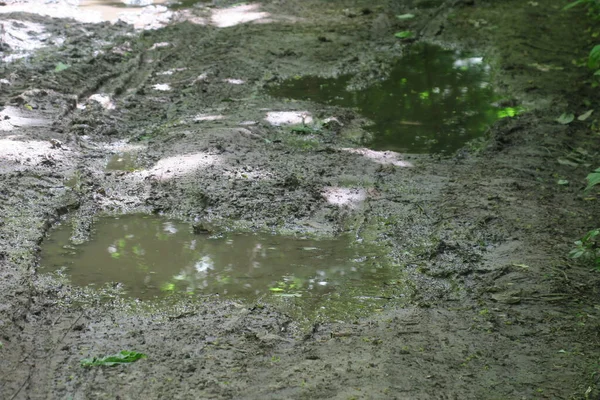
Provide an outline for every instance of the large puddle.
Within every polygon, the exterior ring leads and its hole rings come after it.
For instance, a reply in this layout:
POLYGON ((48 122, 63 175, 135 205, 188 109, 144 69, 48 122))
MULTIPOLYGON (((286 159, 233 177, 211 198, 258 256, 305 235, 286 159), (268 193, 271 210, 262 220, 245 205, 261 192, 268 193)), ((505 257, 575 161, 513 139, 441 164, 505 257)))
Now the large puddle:
POLYGON ((314 101, 325 104, 354 108, 374 123, 367 128, 374 136, 368 146, 376 150, 388 150, 419 153, 448 153, 458 150, 468 141, 482 135, 493 122, 503 115, 503 111, 492 105, 496 98, 489 84, 489 68, 480 57, 473 57, 454 50, 446 50, 440 47, 427 44, 419 44, 410 48, 406 54, 395 66, 387 79, 364 90, 354 91, 346 90, 352 76, 342 76, 338 78, 303 77, 286 81, 279 86, 271 88, 269 92, 272 96, 314 101))
POLYGON ((64 224, 53 230, 42 246, 40 265, 42 271, 64 270, 75 285, 100 287, 108 283, 119 283, 128 296, 143 299, 162 297, 176 292, 194 295, 210 294, 254 300, 262 296, 299 297, 316 298, 342 294, 360 298, 377 294, 377 287, 390 278, 391 270, 378 264, 378 252, 366 252, 352 245, 349 240, 312 240, 260 234, 229 234, 212 236, 192 233, 190 225, 154 216, 142 215, 131 215, 118 218, 110 217, 101 218, 95 225, 92 240, 79 245, 73 245, 70 239, 72 233, 69 224, 64 224))

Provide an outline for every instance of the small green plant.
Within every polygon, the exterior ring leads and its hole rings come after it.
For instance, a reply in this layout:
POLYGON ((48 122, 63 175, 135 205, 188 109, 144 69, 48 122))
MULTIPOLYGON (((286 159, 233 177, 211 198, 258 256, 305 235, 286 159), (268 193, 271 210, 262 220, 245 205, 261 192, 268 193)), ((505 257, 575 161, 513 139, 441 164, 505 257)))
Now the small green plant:
MULTIPOLYGON (((600 45, 595 45, 592 49, 589 54, 588 58, 587 65, 590 70, 594 71, 593 77, 593 81, 592 86, 596 87, 600 85, 600 45)), ((563 10, 568 10, 577 6, 582 5, 586 6, 588 9, 588 15, 596 19, 600 18, 600 0, 577 0, 570 3, 563 8, 563 10)))
POLYGON ((146 354, 133 351, 124 350, 116 354, 103 357, 96 357, 84 359, 80 361, 81 365, 85 367, 100 366, 112 366, 127 363, 131 363, 143 358, 147 358, 146 354))
POLYGON ((580 5, 584 5, 588 7, 590 15, 594 16, 600 14, 600 0, 577 0, 575 1, 570 3, 566 5, 563 9, 565 11, 580 5))
POLYGON ((60 72, 65 70, 71 67, 70 66, 70 65, 60 62, 58 63, 57 63, 55 67, 54 72, 60 72))
POLYGON ((584 193, 588 193, 592 188, 600 183, 600 167, 593 172, 589 174, 586 178, 588 184, 584 190, 584 193))
MULTIPOLYGON (((575 241, 575 248, 570 251, 569 256, 574 259, 583 259, 592 262, 596 269, 600 271, 600 248, 598 238, 600 234, 600 227, 587 232, 580 240, 575 241)), ((588 193, 591 189, 600 183, 600 167, 593 172, 589 174, 586 178, 588 184, 584 190, 584 193, 588 193)))
POLYGON ((415 34, 411 31, 401 31, 396 33, 395 32, 395 37, 403 39, 409 39, 414 38, 415 34))
POLYGON ((575 241, 575 248, 570 251, 569 256, 574 259, 582 259, 591 261, 594 265, 596 269, 600 271, 600 248, 597 236, 600 235, 600 229, 598 228, 592 230, 587 233, 579 240, 575 241))

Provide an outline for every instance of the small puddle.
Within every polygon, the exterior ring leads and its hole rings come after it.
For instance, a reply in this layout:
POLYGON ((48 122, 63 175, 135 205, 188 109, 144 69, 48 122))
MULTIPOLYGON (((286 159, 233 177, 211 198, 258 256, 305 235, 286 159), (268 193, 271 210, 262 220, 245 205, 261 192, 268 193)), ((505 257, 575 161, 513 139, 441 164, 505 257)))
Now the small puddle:
POLYGON ((303 77, 286 81, 279 86, 270 89, 269 94, 280 97, 314 101, 324 104, 354 108, 375 123, 367 128, 374 135, 368 146, 375 150, 388 150, 417 153, 448 153, 458 150, 468 141, 481 135, 501 114, 501 110, 491 104, 497 99, 489 83, 489 67, 483 63, 483 58, 469 56, 455 50, 446 50, 438 46, 420 43, 410 48, 407 53, 394 67, 386 80, 360 91, 348 91, 347 87, 351 79, 348 75, 337 78, 303 77))
POLYGON ((43 273, 62 269, 70 278, 73 284, 81 286, 93 285, 99 287, 108 283, 121 283, 127 295, 135 298, 150 299, 178 292, 193 294, 216 294, 253 301, 265 294, 272 296, 318 298, 332 294, 366 298, 373 295, 381 295, 377 288, 390 279, 391 271, 376 264, 377 252, 359 256, 358 249, 352 246, 349 240, 311 240, 261 234, 232 234, 213 236, 192 233, 190 225, 156 216, 131 215, 118 218, 104 216, 95 225, 92 240, 77 246, 70 242, 71 226, 65 224, 52 231, 42 246, 40 265, 43 273))
POLYGON ((111 171, 134 171, 141 168, 140 161, 138 157, 137 153, 131 152, 126 152, 122 153, 119 153, 112 156, 107 163, 106 170, 111 171))

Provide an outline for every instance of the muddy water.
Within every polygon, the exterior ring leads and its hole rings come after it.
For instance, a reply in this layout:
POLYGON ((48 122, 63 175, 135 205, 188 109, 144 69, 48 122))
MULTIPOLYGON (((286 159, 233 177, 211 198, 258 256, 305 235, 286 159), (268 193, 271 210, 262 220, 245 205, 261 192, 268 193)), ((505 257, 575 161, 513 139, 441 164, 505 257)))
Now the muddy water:
POLYGON ((389 78, 364 90, 354 91, 347 90, 352 76, 342 76, 338 78, 303 77, 286 81, 279 86, 270 89, 269 93, 274 96, 313 101, 326 104, 355 108, 366 117, 373 121, 373 125, 367 128, 374 134, 369 146, 376 150, 391 150, 403 152, 430 153, 452 152, 460 148, 468 141, 482 134, 490 124, 494 122, 502 111, 493 106, 495 95, 489 85, 489 68, 481 58, 427 44, 420 44, 412 47, 390 72, 389 78))
POLYGON ((137 169, 142 168, 138 159, 138 154, 130 152, 126 152, 124 153, 119 153, 112 156, 108 161, 106 168, 106 170, 111 171, 133 171, 137 169))
POLYGON ((287 297, 317 297, 352 287, 355 296, 367 295, 371 287, 384 280, 389 272, 371 262, 374 255, 360 256, 347 240, 314 240, 255 234, 204 235, 191 233, 190 225, 154 216, 134 215, 118 218, 101 218, 96 225, 92 240, 77 246, 70 243, 71 227, 66 223, 53 231, 42 247, 41 260, 42 272, 63 269, 75 284, 81 286, 120 283, 129 296, 144 299, 163 296, 176 292, 195 294, 212 294, 253 299, 265 294, 287 297))

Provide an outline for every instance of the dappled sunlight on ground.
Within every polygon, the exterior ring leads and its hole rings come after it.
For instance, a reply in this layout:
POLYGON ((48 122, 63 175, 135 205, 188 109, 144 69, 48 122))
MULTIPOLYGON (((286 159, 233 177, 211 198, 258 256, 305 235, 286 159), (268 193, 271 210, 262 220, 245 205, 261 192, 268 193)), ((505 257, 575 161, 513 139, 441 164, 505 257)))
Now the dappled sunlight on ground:
POLYGON ((351 208, 356 208, 367 198, 367 193, 365 189, 359 188, 330 187, 329 187, 325 187, 322 193, 323 196, 330 204, 338 206, 345 206, 351 208))
POLYGON ((15 107, 8 106, 0 111, 0 131, 12 131, 20 127, 27 127, 46 126, 50 124, 50 120, 43 118, 35 118, 27 116, 29 113, 15 107))
POLYGON ((229 8, 215 10, 211 18, 213 24, 218 27, 229 27, 248 22, 264 20, 271 15, 268 13, 258 11, 261 5, 257 4, 244 4, 229 8))
POLYGON ((413 164, 410 162, 402 160, 402 155, 399 153, 391 151, 376 151, 365 148, 343 148, 342 150, 350 153, 362 155, 362 156, 371 160, 379 164, 386 165, 392 165, 400 167, 413 167, 413 164))
POLYGON ((218 164, 220 161, 220 157, 211 154, 203 153, 190 154, 170 157, 159 160, 154 167, 146 171, 140 171, 140 173, 161 181, 170 179, 193 172, 198 169, 212 165, 218 164))
POLYGON ((26 141, 12 140, 12 137, 4 139, 0 139, 0 161, 7 161, 14 162, 25 165, 37 165, 44 162, 52 162, 58 159, 64 158, 64 153, 67 148, 57 146, 49 141, 26 141))
POLYGON ((306 111, 272 111, 267 113, 265 120, 274 126, 288 125, 292 125, 306 123, 311 123, 313 119, 310 112, 306 111))
MULTIPOLYGON (((0 27, 0 43, 1 43, 16 53, 0 58, 3 62, 8 62, 25 57, 29 52, 47 45, 47 41, 51 35, 47 33, 44 26, 40 24, 28 21, 19 21, 10 19, 3 21, 0 27)), ((53 39, 58 45, 65 39, 53 39)), ((0 7, 0 13, 2 13, 4 7, 0 7)))
POLYGON ((212 121, 225 119, 225 116, 221 115, 213 115, 199 114, 192 119, 197 122, 208 121, 212 121))
MULTIPOLYGON (((174 10, 169 8, 169 0, 157 0, 146 5, 144 1, 134 5, 129 5, 116 1, 97 0, 65 1, 57 1, 51 2, 40 0, 31 0, 26 2, 11 2, 0 7, 0 13, 26 12, 54 18, 70 18, 79 22, 88 23, 114 22, 121 21, 132 25, 137 29, 157 29, 165 26, 172 21, 186 21, 200 25, 211 25, 222 28, 230 27, 249 22, 260 23, 272 22, 269 13, 260 11, 260 4, 241 4, 231 7, 215 9, 201 8, 202 15, 198 15, 199 9, 191 9, 174 10)), ((23 40, 21 33, 12 37, 18 40, 23 40)), ((25 35, 30 29, 22 31, 25 35)))
POLYGON ((106 2, 85 0, 78 6, 77 2, 73 3, 65 2, 60 2, 50 3, 37 0, 27 2, 8 4, 0 7, 0 13, 25 12, 56 18, 71 18, 79 22, 88 23, 98 23, 108 21, 113 23, 121 20, 132 25, 138 29, 156 29, 165 25, 170 21, 173 16, 174 12, 164 6, 158 5, 154 5, 143 7, 118 7, 106 2))

